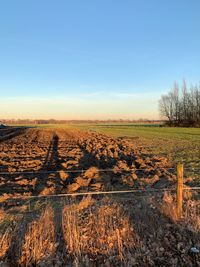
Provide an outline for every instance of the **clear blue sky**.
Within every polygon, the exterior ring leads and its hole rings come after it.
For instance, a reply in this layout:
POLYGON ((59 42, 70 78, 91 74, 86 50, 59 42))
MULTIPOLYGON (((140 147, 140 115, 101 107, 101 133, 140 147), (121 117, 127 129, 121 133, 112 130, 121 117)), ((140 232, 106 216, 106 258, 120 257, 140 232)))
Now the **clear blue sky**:
POLYGON ((157 102, 161 94, 169 90, 175 80, 180 81, 184 78, 190 82, 197 83, 200 79, 200 0, 123 0, 24 0, 7 0, 0 2, 0 98, 3 104, 0 105, 0 117, 65 118, 133 118, 146 117, 159 118, 157 102))

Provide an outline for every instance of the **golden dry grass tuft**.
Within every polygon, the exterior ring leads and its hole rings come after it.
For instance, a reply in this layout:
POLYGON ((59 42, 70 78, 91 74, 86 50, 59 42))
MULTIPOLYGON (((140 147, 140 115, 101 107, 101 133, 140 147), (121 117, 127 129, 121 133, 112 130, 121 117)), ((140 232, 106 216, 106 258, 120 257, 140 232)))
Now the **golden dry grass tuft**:
POLYGON ((105 201, 95 202, 87 198, 79 204, 74 204, 66 206, 63 210, 62 221, 64 237, 66 244, 66 249, 76 261, 83 259, 85 255, 94 257, 96 256, 116 257, 117 260, 122 260, 127 251, 133 248, 137 245, 137 238, 128 216, 124 212, 122 207, 108 200, 105 201), (90 206, 90 209, 85 209, 86 207, 90 206))
POLYGON ((5 255, 9 248, 14 234, 17 227, 17 221, 14 220, 14 216, 11 216, 6 213, 2 207, 0 210, 0 257, 1 259, 5 255))
POLYGON ((168 192, 164 192, 163 199, 163 200, 159 208, 160 208, 161 212, 166 216, 170 218, 173 222, 177 222, 178 221, 178 217, 176 209, 176 201, 174 195, 172 195, 172 194, 168 192))
POLYGON ((54 213, 52 207, 48 206, 47 206, 38 219, 34 221, 30 224, 26 233, 25 236, 21 254, 21 258, 19 262, 22 266, 28 266, 31 264, 37 264, 43 260, 49 258, 50 258, 54 255, 55 251, 55 241, 54 218, 54 213))
MULTIPOLYGON (((199 212, 200 201, 192 199, 192 192, 188 190, 187 189, 184 193, 184 197, 183 208, 183 214, 181 219, 181 223, 185 225, 190 230, 196 233, 200 231, 200 210, 199 212)), ((169 218, 175 223, 179 221, 179 219, 177 215, 176 206, 176 197, 170 193, 169 192, 165 192, 164 194, 162 203, 159 208, 162 213, 169 218)))
POLYGON ((5 256, 5 255, 9 248, 11 243, 12 237, 13 232, 11 228, 10 227, 8 228, 2 233, 0 233, 0 258, 4 256, 5 256))

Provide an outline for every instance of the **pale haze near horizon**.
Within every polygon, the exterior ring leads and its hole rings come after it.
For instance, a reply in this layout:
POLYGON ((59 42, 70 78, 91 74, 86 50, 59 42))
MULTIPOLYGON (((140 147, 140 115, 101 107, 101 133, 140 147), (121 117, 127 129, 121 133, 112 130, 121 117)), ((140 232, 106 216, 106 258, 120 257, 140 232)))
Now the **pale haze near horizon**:
POLYGON ((93 120, 97 119, 101 120, 116 119, 158 119, 157 112, 157 104, 159 95, 153 95, 148 93, 142 94, 115 94, 99 93, 95 95, 85 95, 69 97, 56 97, 52 98, 44 97, 36 98, 38 97, 6 97, 0 107, 0 114, 5 114, 3 118, 12 119, 49 119, 53 118, 60 119, 73 119, 77 120, 81 119, 85 120, 89 119, 93 120), (145 106, 147 102, 149 106, 145 106))
POLYGON ((143 118, 152 119, 159 119, 158 102, 160 95, 170 90, 175 79, 180 83, 184 77, 189 83, 198 83, 200 66, 200 36, 199 32, 200 24, 200 2, 196 0, 190 1, 185 0, 169 1, 164 2, 159 0, 123 1, 104 0, 100 1, 62 1, 46 0, 42 1, 36 0, 11 2, 9 0, 1 4, 0 15, 0 101, 0 118, 21 119, 27 118, 34 119, 135 119, 143 118))

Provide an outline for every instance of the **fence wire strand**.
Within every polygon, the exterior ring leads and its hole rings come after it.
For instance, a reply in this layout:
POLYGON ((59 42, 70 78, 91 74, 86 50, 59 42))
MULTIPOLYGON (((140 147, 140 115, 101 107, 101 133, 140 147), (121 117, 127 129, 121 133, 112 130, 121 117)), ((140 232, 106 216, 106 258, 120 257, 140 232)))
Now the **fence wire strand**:
MULTIPOLYGON (((169 192, 176 191, 176 188, 161 188, 155 189, 157 188, 151 189, 147 188, 149 189, 138 189, 126 190, 108 191, 96 191, 82 192, 70 193, 56 194, 42 195, 38 195, 26 196, 24 195, 11 197, 15 200, 20 199, 33 199, 46 198, 65 197, 77 196, 94 195, 100 195, 115 194, 119 194, 138 193, 148 193, 146 194, 152 193, 156 193, 169 192)), ((200 190, 200 187, 185 187, 182 189, 188 191, 193 190, 200 190)))

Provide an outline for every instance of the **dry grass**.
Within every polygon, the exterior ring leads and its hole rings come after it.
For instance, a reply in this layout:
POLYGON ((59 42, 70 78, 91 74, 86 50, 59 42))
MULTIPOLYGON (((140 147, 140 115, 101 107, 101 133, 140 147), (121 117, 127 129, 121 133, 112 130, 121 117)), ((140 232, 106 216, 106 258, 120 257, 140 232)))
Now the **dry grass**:
POLYGON ((5 210, 1 208, 0 211, 0 257, 1 259, 5 255, 9 248, 11 243, 11 241, 17 227, 17 221, 14 220, 14 216, 11 216, 4 211, 5 210))
MULTIPOLYGON (((185 199, 183 206, 183 214, 181 219, 181 223, 187 226, 188 229, 194 232, 199 232, 200 230, 200 201, 192 199, 192 195, 191 191, 186 191, 184 194, 184 201, 185 199)), ((176 206, 176 197, 170 193, 169 192, 165 192, 163 197, 163 201, 159 208, 163 214, 171 219, 175 223, 179 221, 179 219, 177 215, 176 206)))
POLYGON ((13 234, 12 228, 8 227, 10 228, 8 228, 2 233, 0 233, 0 257, 1 259, 4 255, 5 256, 6 253, 10 246, 12 238, 12 234, 13 234))
POLYGON ((30 224, 26 233, 25 236, 21 254, 21 258, 19 263, 23 266, 28 266, 31 264, 37 264, 42 261, 52 257, 54 255, 55 251, 55 244, 54 221, 54 213, 52 207, 48 206, 47 206, 40 216, 40 218, 34 221, 30 224))
POLYGON ((7 214, 6 213, 2 207, 0 210, 0 222, 4 220, 7 214))
MULTIPOLYGON (((13 228, 11 222, 7 223, 8 214, 2 209, 1 212, 5 227, 0 236, 0 257, 5 259, 6 253, 10 246, 11 258, 12 264, 7 266, 19 266, 23 267, 28 266, 72 266, 76 267, 83 266, 168 266, 177 266, 179 260, 181 262, 180 266, 187 266, 182 264, 187 261, 188 266, 199 266, 197 265, 191 265, 192 260, 187 252, 194 243, 198 248, 198 233, 200 229, 200 218, 198 214, 199 201, 189 199, 184 206, 184 216, 178 224, 174 204, 174 195, 165 192, 162 203, 159 207, 159 211, 155 206, 155 199, 151 197, 129 198, 128 196, 121 199, 113 198, 114 199, 96 197, 96 199, 90 196, 83 198, 74 198, 67 202, 62 199, 58 199, 53 202, 39 202, 33 203, 31 211, 26 212, 32 216, 42 210, 41 216, 29 219, 29 224, 23 228, 25 232, 19 232, 15 241, 13 241, 13 236, 17 223, 13 228), (166 257, 169 257, 169 264, 165 265, 166 257), (11 245, 11 241, 17 244, 14 246, 11 245), (165 215, 161 216, 160 211, 165 215), (191 231, 194 233, 192 238, 191 231)), ((161 198, 156 195, 156 202, 161 198)), ((30 218, 24 216, 24 220, 30 218)))
POLYGON ((175 196, 168 192, 164 192, 163 201, 159 207, 160 211, 166 216, 170 218, 173 222, 177 222, 178 221, 178 217, 176 209, 176 203, 175 196))
POLYGON ((187 225, 188 229, 195 232, 199 232, 200 230, 200 201, 188 200, 185 209, 184 216, 184 220, 187 225))
POLYGON ((80 201, 81 202, 75 204, 76 209, 81 210, 87 209, 88 208, 95 204, 95 202, 94 198, 90 195, 89 195, 85 197, 80 201))
POLYGON ((85 258, 85 256, 97 257, 116 258, 116 260, 123 260, 127 251, 135 247, 137 243, 137 239, 128 217, 123 211, 122 207, 108 200, 99 202, 91 203, 88 198, 79 204, 73 204, 64 208, 63 213, 63 231, 67 250, 75 260, 77 263, 85 258), (85 209, 87 205, 91 209, 85 209))

